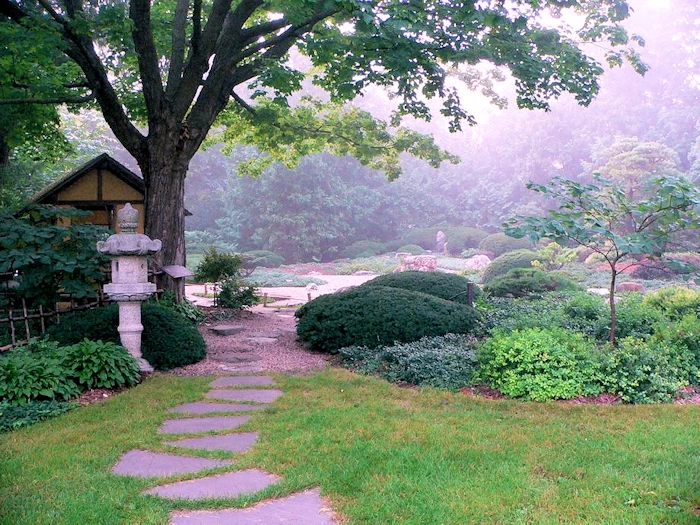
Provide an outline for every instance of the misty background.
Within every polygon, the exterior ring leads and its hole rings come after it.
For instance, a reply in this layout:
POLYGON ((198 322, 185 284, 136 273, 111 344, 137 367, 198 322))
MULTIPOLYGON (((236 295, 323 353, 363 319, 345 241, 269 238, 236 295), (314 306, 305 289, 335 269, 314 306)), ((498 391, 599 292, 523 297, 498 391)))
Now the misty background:
MULTIPOLYGON (((439 145, 462 158, 456 166, 446 163, 437 169, 408 156, 403 159, 404 175, 390 184, 383 173, 367 169, 353 159, 322 154, 306 157, 293 170, 277 164, 255 179, 237 176, 237 164, 258 154, 253 147, 236 147, 225 156, 217 144, 197 154, 191 163, 186 182, 185 206, 192 214, 186 222, 188 247, 215 246, 224 251, 270 250, 282 256, 287 263, 339 259, 347 248, 358 241, 399 242, 412 230, 430 227, 475 227, 491 232, 498 231, 503 221, 514 214, 538 214, 548 205, 524 187, 528 181, 543 183, 555 176, 584 181, 597 172, 633 192, 655 175, 683 175, 696 182, 700 181, 700 7, 695 0, 630 0, 634 11, 626 26, 647 41, 641 55, 650 68, 643 78, 627 66, 606 71, 601 80, 601 93, 588 108, 579 107, 571 96, 553 102, 551 113, 517 109, 508 80, 494 83, 493 90, 509 104, 504 110, 479 93, 463 92, 478 125, 449 134, 446 121, 436 118, 429 122, 409 121, 409 127, 434 135, 439 145)), ((64 113, 64 129, 76 152, 47 171, 52 178, 105 151, 135 171, 138 166, 113 137, 97 112, 83 111, 77 114, 64 113)), ((392 102, 377 88, 355 103, 379 118, 388 118, 392 102)))

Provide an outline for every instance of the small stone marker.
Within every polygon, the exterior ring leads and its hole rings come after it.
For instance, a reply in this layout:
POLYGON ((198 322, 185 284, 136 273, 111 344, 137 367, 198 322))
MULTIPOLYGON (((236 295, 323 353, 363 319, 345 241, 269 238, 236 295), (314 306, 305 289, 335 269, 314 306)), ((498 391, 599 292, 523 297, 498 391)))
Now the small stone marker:
POLYGON ((268 376, 233 376, 229 377, 222 377, 212 382, 211 386, 216 388, 221 387, 225 387, 241 385, 274 385, 275 383, 274 379, 268 376))
POLYGON ((227 509, 216 511, 178 511, 171 514, 170 525, 224 525, 228 524, 245 525, 334 525, 335 521, 331 517, 331 510, 327 508, 320 496, 318 489, 312 489, 280 499, 271 501, 264 501, 249 508, 241 509, 227 509))
POLYGON ((218 460, 202 458, 181 456, 172 454, 157 453, 143 450, 132 450, 123 455, 113 469, 114 474, 138 477, 164 477, 178 474, 191 473, 210 468, 234 464, 229 460, 218 460))
POLYGON ((242 401, 249 401, 263 403, 271 403, 280 397, 283 393, 282 391, 269 389, 248 389, 246 390, 214 390, 207 393, 206 397, 213 398, 242 401))
POLYGON ((241 412, 253 410, 258 410, 266 408, 264 405, 239 404, 223 403, 193 402, 176 406, 169 409, 170 412, 184 413, 201 414, 224 412, 241 412))
POLYGON ((233 335, 241 332, 245 330, 245 327, 242 325, 220 325, 216 326, 210 327, 210 330, 218 335, 224 336, 233 335))
POLYGON ((234 497, 245 494, 250 494, 258 491, 281 480, 279 477, 260 470, 252 469, 234 472, 164 485, 147 490, 144 494, 151 494, 170 499, 185 499, 196 500, 212 498, 221 498, 234 497))
POLYGON ((250 420, 251 416, 222 416, 218 417, 190 418, 181 419, 166 420, 158 431, 160 433, 192 433, 236 428, 250 420))
POLYGON ((193 449, 216 450, 241 453, 247 451, 257 439, 258 435, 256 431, 247 433, 235 433, 223 435, 199 437, 200 438, 188 438, 175 441, 164 442, 168 445, 193 449))

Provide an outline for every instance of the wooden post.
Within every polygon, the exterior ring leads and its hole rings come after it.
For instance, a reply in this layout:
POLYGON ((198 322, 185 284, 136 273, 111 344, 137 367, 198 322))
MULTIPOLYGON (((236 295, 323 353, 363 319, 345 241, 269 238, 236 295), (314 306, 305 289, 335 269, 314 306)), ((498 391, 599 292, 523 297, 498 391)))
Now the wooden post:
POLYGON ((28 314, 25 299, 22 299, 23 311, 26 336, 26 340, 29 341, 31 338, 30 330, 28 320, 28 314))
POLYGON ((263 298, 263 307, 267 307, 268 295, 267 293, 264 293, 263 298))
POLYGON ((311 300, 311 293, 309 293, 311 292, 307 293, 307 302, 310 302, 311 300))
POLYGON ((45 329, 45 325, 43 309, 42 305, 39 305, 39 311, 41 326, 41 335, 44 335, 46 330, 45 329))
POLYGON ((12 309, 10 309, 9 312, 9 320, 11 335, 11 343, 13 347, 16 343, 16 341, 15 328, 12 313, 12 309))
POLYGON ((468 305, 472 308, 474 304, 473 297, 473 291, 474 283, 472 282, 468 282, 467 285, 468 305))

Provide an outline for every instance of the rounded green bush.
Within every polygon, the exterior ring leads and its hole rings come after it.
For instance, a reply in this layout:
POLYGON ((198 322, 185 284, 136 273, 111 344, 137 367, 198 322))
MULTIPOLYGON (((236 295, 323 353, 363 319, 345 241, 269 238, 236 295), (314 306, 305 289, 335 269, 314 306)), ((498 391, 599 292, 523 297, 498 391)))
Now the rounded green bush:
MULTIPOLYGON (((174 310, 156 303, 145 303, 142 308, 142 324, 144 328, 141 349, 143 357, 156 369, 165 370, 198 362, 206 355, 206 346, 201 335, 193 324, 174 310)), ((117 329, 119 321, 117 305, 112 304, 104 307, 61 316, 61 323, 47 329, 47 336, 63 345, 75 344, 86 338, 93 341, 99 340, 120 344, 120 339, 117 329)))
POLYGON ((512 251, 495 258, 484 271, 482 280, 485 284, 497 277, 504 276, 511 270, 517 268, 531 268, 532 261, 537 260, 537 254, 531 250, 522 249, 520 250, 512 251))
POLYGON ((478 326, 478 316, 474 309, 458 303, 441 299, 427 294, 383 286, 361 286, 339 293, 320 296, 302 307, 295 314, 298 319, 297 334, 311 349, 326 352, 335 352, 343 347, 357 345, 373 348, 394 343, 415 341, 426 336, 436 336, 451 333, 472 333, 478 326))
POLYGON ((505 276, 495 278, 488 282, 484 287, 484 291, 489 294, 496 297, 521 297, 553 291, 564 290, 577 291, 582 289, 576 283, 562 276, 531 268, 517 268, 509 271, 505 276))
POLYGON ((510 333, 499 332, 483 344, 477 352, 477 358, 480 364, 479 378, 506 395, 538 401, 557 399, 568 399, 581 395, 591 395, 600 393, 599 376, 599 362, 594 357, 594 345, 580 334, 567 330, 555 328, 548 329, 533 328, 520 331, 516 330, 510 333))
POLYGON ((353 259, 363 257, 372 257, 381 254, 386 253, 387 249, 385 244, 380 242, 365 240, 360 241, 356 241, 342 251, 340 256, 343 258, 353 259))
MULTIPOLYGON (((467 287, 470 281, 465 277, 459 275, 440 272, 427 272, 408 271, 392 274, 381 275, 365 283, 361 287, 383 286, 424 293, 429 295, 463 304, 468 304, 467 287)), ((473 300, 481 296, 480 287, 473 285, 473 300)))
POLYGON ((520 238, 514 238, 509 236, 504 233, 494 233, 483 238, 478 247, 483 251, 492 253, 496 257, 500 256, 508 252, 519 250, 532 248, 532 243, 526 237, 520 238))
POLYGON ((408 231, 403 237, 403 244, 416 245, 420 246, 426 250, 433 250, 437 244, 436 237, 438 231, 445 231, 445 227, 432 227, 428 228, 418 228, 408 231))
POLYGON ((445 230, 447 237, 449 252, 453 254, 461 254, 463 250, 477 248, 481 245, 479 244, 490 234, 480 229, 470 227, 450 227, 445 230))
POLYGON ((646 294, 643 301, 644 305, 657 309, 665 315, 672 319, 679 319, 687 315, 692 314, 700 317, 700 290, 692 288, 680 286, 671 286, 662 288, 653 292, 646 294))
MULTIPOLYGON (((642 294, 636 293, 632 293, 623 297, 624 298, 616 302, 616 338, 634 337, 643 338, 654 333, 657 326, 665 319, 662 313, 656 309, 644 303, 642 294)), ((596 335, 599 340, 606 341, 609 337, 610 313, 608 309, 605 318, 596 335)))
POLYGON ((416 244, 406 244, 399 247, 396 251, 399 253, 408 253, 412 255, 419 255, 423 254, 427 251, 420 246, 416 244))
POLYGON ((265 250, 253 250, 241 254, 244 267, 249 268, 261 267, 270 268, 277 268, 284 263, 284 258, 281 256, 271 251, 265 250))

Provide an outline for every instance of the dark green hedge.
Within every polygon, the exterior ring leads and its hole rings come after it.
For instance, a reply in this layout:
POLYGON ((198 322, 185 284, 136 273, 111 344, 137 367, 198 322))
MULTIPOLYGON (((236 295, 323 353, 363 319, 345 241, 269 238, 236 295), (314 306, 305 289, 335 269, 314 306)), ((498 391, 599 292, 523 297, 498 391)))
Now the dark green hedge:
MULTIPOLYGON (((382 286, 420 292, 440 298, 464 304, 468 304, 467 286, 470 280, 460 275, 440 272, 426 272, 408 271, 392 274, 381 275, 363 284, 362 287, 382 286)), ((482 294, 478 286, 474 286, 473 299, 477 298, 482 294)))
POLYGON ((487 283, 495 278, 506 275, 511 270, 517 268, 532 268, 532 261, 537 260, 537 254, 530 250, 522 249, 506 253, 494 259, 485 270, 482 277, 482 282, 487 283))
MULTIPOLYGON (((198 362, 206 356, 206 345, 201 335, 193 324, 174 310, 156 303, 145 303, 142 309, 142 322, 144 329, 142 336, 142 355, 155 369, 166 370, 198 362)), ((60 324, 49 328, 47 336, 63 345, 76 344, 84 339, 120 342, 118 331, 118 306, 113 304, 105 307, 63 315, 60 324)))
POLYGON ((492 279, 484 287, 484 291, 490 295, 496 297, 513 297, 517 298, 531 295, 560 290, 573 291, 582 291, 583 289, 570 279, 554 273, 548 273, 532 268, 516 268, 511 270, 504 276, 492 279))
POLYGON ((451 333, 472 333, 478 326, 478 316, 472 308, 458 303, 441 299, 422 293, 382 286, 362 286, 340 293, 321 296, 305 305, 297 311, 296 316, 299 320, 297 327, 297 335, 315 351, 334 352, 346 346, 361 345, 371 348, 396 342, 411 342, 426 336, 436 336, 451 333))

